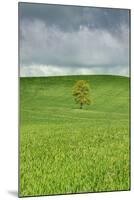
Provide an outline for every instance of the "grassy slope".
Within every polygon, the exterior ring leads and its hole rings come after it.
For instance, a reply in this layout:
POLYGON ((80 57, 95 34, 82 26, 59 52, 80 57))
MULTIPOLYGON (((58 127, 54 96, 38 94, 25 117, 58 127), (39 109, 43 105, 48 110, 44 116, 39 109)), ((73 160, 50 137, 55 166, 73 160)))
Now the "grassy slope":
POLYGON ((20 189, 20 195, 28 196, 31 195, 56 194, 64 193, 85 192, 121 190, 129 190, 129 184, 129 79, 125 77, 111 76, 94 75, 90 76, 75 76, 31 78, 21 78, 20 86, 21 88, 21 102, 20 100, 21 114, 20 153, 21 158, 20 171, 21 180, 20 189), (89 81, 91 86, 92 105, 86 106, 82 111, 74 102, 71 94, 74 83, 80 79, 89 81))

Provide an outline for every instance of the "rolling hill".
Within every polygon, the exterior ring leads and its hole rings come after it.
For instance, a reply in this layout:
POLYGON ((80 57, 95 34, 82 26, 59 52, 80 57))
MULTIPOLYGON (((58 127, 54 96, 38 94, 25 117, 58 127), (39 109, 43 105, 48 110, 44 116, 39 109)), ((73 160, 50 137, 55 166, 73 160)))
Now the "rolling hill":
POLYGON ((93 192, 107 191, 124 190, 130 190, 130 121, 129 117, 130 113, 130 89, 130 81, 128 77, 105 75, 81 75, 79 76, 40 77, 26 78, 20 78, 20 196, 27 196, 44 194, 45 195, 70 193, 93 192), (92 104, 79 110, 79 105, 75 103, 72 94, 72 88, 77 80, 86 80, 90 83, 92 104))

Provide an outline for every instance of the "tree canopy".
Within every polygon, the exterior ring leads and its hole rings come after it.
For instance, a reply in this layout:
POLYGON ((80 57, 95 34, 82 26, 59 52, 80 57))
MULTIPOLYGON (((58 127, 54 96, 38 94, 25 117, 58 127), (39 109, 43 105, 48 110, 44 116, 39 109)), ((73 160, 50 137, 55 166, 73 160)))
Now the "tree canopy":
POLYGON ((79 104, 80 104, 80 107, 82 110, 83 106, 84 105, 89 105, 91 104, 90 93, 90 88, 88 82, 84 80, 78 80, 75 84, 73 88, 73 92, 72 93, 74 97, 76 103, 79 104))

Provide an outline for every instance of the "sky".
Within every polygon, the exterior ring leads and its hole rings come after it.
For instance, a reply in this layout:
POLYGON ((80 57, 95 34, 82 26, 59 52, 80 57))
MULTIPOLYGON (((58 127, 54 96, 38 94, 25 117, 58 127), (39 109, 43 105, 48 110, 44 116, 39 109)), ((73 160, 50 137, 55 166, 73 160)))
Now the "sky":
POLYGON ((19 48, 20 76, 23 77, 50 76, 68 75, 91 74, 108 74, 125 76, 129 76, 129 10, 125 9, 118 9, 72 6, 41 4, 23 3, 19 3, 19 48))

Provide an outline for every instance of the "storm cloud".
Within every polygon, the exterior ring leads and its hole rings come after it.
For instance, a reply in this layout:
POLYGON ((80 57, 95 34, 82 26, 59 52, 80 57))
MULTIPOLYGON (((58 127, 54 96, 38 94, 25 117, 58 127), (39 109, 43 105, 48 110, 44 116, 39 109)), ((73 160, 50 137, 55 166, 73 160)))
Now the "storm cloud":
POLYGON ((72 74, 106 74, 129 75, 129 11, 127 10, 116 9, 96 8, 82 7, 53 5, 39 4, 19 3, 20 17, 20 76, 48 76, 72 74))

